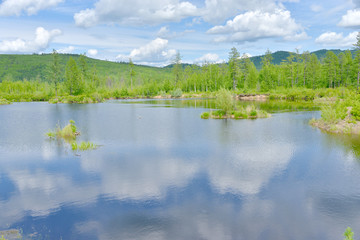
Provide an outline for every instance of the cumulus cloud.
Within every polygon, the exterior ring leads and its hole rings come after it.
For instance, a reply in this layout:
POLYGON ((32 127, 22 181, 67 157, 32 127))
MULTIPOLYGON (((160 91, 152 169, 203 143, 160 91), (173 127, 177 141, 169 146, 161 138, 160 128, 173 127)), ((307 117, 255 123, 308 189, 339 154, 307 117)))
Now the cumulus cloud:
POLYGON ((353 32, 348 35, 344 37, 343 34, 344 33, 327 32, 322 34, 317 38, 316 38, 315 42, 322 45, 326 46, 339 47, 349 47, 353 46, 354 43, 356 43, 356 37, 358 33, 359 32, 353 32))
POLYGON ((135 49, 133 49, 129 55, 123 55, 121 54, 116 57, 121 61, 128 61, 130 57, 134 62, 143 63, 148 63, 155 64, 155 65, 167 62, 174 57, 176 53, 176 49, 168 49, 168 40, 160 38, 156 38, 156 39, 145 45, 135 49))
POLYGON ((197 6, 189 1, 173 0, 133 0, 130 5, 124 0, 98 0, 95 4, 93 8, 84 9, 74 15, 74 18, 77 25, 83 27, 88 27, 103 23, 133 24, 138 25, 158 24, 168 22, 175 22, 191 16, 195 21, 203 20, 214 24, 218 24, 229 18, 233 17, 240 12, 260 10, 265 12, 274 10, 278 8, 284 8, 282 2, 294 2, 294 0, 209 0, 205 0, 201 7, 197 6))
POLYGON ((88 52, 89 55, 92 56, 96 56, 98 54, 98 50, 96 49, 89 49, 88 52))
POLYGON ((349 27, 353 28, 360 27, 360 11, 359 9, 356 9, 352 10, 348 10, 346 15, 342 16, 342 18, 338 25, 342 27, 349 27))
POLYGON ((35 39, 33 40, 24 40, 19 38, 15 40, 11 41, 5 40, 1 42, 0 43, 0 52, 15 53, 32 53, 41 51, 46 49, 51 41, 57 36, 61 34, 61 31, 58 29, 56 29, 49 31, 41 27, 37 27, 35 35, 35 39))
POLYGON ((73 46, 69 46, 58 50, 57 52, 63 54, 68 53, 72 53, 75 49, 75 47, 73 46))
POLYGON ((32 15, 37 13, 38 11, 52 7, 53 7, 62 2, 64 1, 62 0, 21 0, 23 1, 15 0, 4 0, 0 5, 0 16, 10 16, 14 15, 18 16, 22 14, 24 12, 28 15, 32 15))
POLYGON ((216 54, 210 53, 208 53, 204 55, 199 58, 195 59, 194 62, 197 63, 205 63, 203 62, 212 63, 219 63, 224 61, 216 54))
POLYGON ((177 0, 133 0, 130 5, 127 0, 100 0, 95 4, 94 8, 82 10, 74 15, 75 24, 81 27, 89 27, 101 23, 108 23, 131 24, 137 25, 148 24, 157 24, 167 22, 175 22, 187 17, 197 15, 197 7, 191 3, 186 1, 184 3, 177 0))
POLYGON ((274 12, 250 11, 236 16, 233 20, 229 20, 224 26, 215 26, 206 32, 210 34, 220 35, 213 40, 216 42, 237 42, 254 41, 263 38, 282 38, 288 41, 292 40, 296 41, 301 39, 305 39, 308 37, 301 26, 295 22, 295 20, 291 18, 290 12, 282 9, 278 9, 274 12))

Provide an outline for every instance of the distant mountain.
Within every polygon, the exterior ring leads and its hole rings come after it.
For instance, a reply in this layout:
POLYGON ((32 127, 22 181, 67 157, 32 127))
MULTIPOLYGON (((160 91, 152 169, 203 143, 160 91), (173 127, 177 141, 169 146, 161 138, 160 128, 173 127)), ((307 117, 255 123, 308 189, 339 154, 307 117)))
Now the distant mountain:
MULTIPOLYGON (((273 61, 272 59, 272 64, 278 65, 282 63, 281 62, 286 60, 290 55, 290 52, 284 51, 279 51, 272 53, 273 61)), ((317 56, 320 61, 325 58, 326 53, 329 51, 331 51, 338 55, 342 52, 345 52, 345 50, 335 49, 329 50, 324 49, 320 50, 316 50, 318 51, 311 52, 311 54, 313 53, 317 56)), ((257 69, 261 69, 261 58, 265 55, 260 55, 262 56, 255 56, 250 58, 251 61, 253 62, 257 69)), ((351 50, 351 51, 354 57, 355 51, 356 50, 351 50)))

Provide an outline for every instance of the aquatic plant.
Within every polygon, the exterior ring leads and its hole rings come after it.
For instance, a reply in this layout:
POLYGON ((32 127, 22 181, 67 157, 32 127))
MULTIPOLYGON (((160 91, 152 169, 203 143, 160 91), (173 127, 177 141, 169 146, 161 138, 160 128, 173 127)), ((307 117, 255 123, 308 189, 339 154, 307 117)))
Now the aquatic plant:
POLYGON ((75 141, 71 143, 71 147, 73 151, 82 150, 80 151, 91 150, 95 149, 99 146, 91 142, 82 142, 79 144, 75 141))
POLYGON ((344 238, 345 236, 344 240, 353 240, 354 233, 353 232, 351 228, 349 227, 345 230, 344 234, 344 238))
POLYGON ((55 130, 56 131, 50 131, 45 134, 47 136, 51 138, 55 138, 55 137, 59 138, 63 138, 67 140, 74 140, 78 134, 79 136, 80 134, 81 133, 77 131, 77 128, 75 124, 75 121, 71 120, 70 119, 69 124, 67 124, 62 130, 58 124, 55 130))

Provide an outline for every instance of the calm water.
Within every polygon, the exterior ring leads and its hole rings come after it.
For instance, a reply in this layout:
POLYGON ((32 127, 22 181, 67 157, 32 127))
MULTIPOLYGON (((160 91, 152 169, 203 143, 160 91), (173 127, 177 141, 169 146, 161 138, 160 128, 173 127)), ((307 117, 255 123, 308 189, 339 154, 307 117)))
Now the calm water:
MULTIPOLYGON (((25 239, 222 239, 343 239, 342 235, 348 225, 352 227, 357 239, 360 234, 360 145, 359 139, 326 134, 307 125, 308 120, 321 114, 317 111, 274 113, 270 119, 246 120, 202 120, 199 115, 208 107, 213 107, 210 101, 190 100, 161 101, 116 101, 99 104, 78 105, 74 104, 20 103, 0 107, 0 230, 19 229, 25 239), (43 134, 58 124, 64 126, 71 118, 75 121, 82 134, 79 139, 93 142, 102 145, 99 149, 75 154, 66 143, 46 139, 43 134)), ((289 106, 271 103, 268 107, 274 111, 280 111, 289 106)))

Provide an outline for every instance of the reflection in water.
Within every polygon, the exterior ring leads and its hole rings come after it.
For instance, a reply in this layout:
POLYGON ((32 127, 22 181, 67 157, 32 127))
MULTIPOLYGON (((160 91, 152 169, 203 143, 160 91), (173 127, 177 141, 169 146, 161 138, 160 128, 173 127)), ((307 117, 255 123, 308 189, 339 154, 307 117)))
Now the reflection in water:
POLYGON ((252 239, 340 239, 346 226, 352 226, 355 232, 360 232, 360 227, 353 224, 360 221, 360 214, 357 210, 360 206, 360 169, 357 155, 346 150, 343 146, 357 145, 351 139, 349 144, 344 140, 334 141, 335 138, 309 126, 307 121, 320 113, 311 112, 273 114, 273 118, 254 120, 203 120, 199 117, 205 107, 214 107, 212 100, 187 100, 167 101, 117 101, 102 104, 76 105, 54 105, 34 103, 12 105, 11 108, 0 108, 0 152, 3 157, 0 161, 0 229, 21 228, 26 239, 38 239, 40 235, 45 239, 252 239), (42 135, 58 123, 66 123, 70 118, 76 121, 82 133, 81 140, 89 139, 105 146, 95 151, 83 152, 79 158, 56 141, 49 141, 42 135))

